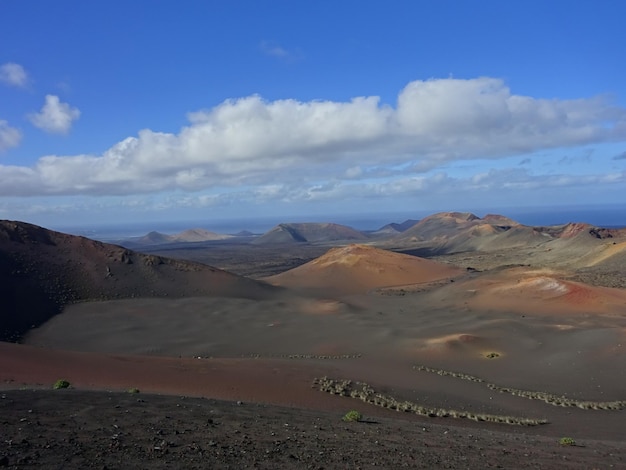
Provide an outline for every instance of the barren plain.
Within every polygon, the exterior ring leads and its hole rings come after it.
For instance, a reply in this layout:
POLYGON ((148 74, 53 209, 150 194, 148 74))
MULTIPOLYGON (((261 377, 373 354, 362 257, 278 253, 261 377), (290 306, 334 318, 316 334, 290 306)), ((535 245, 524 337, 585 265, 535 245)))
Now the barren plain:
POLYGON ((7 308, 2 316, 3 339, 14 341, 0 343, 0 378, 2 382, 0 464, 11 467, 86 468, 210 468, 400 468, 618 468, 626 466, 626 289, 626 232, 578 224, 554 227, 525 227, 501 216, 444 213, 431 216, 399 233, 365 234, 360 239, 340 227, 278 226, 267 241, 239 239, 143 246, 144 254, 15 222, 4 222, 0 238, 2 277, 7 308), (348 410, 357 410, 365 417, 359 422, 341 421, 348 410), (49 390, 58 378, 71 382, 71 390, 49 390), (576 445, 560 445, 562 437, 571 437, 576 445))

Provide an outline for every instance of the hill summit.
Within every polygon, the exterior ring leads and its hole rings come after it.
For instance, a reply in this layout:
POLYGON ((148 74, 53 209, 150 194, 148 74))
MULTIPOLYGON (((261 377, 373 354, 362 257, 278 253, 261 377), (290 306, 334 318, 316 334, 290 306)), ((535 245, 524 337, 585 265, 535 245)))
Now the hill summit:
POLYGON ((305 242, 312 243, 321 243, 333 241, 348 240, 363 240, 367 238, 364 234, 350 227, 333 223, 284 223, 278 225, 255 240, 253 243, 258 244, 299 243, 305 242))
POLYGON ((361 244, 352 244, 347 246, 330 249, 326 254, 301 266, 265 279, 270 283, 281 286, 305 289, 310 288, 336 294, 350 294, 364 292, 376 288, 406 285, 429 282, 449 278, 459 274, 462 270, 441 263, 409 255, 397 253, 361 244))

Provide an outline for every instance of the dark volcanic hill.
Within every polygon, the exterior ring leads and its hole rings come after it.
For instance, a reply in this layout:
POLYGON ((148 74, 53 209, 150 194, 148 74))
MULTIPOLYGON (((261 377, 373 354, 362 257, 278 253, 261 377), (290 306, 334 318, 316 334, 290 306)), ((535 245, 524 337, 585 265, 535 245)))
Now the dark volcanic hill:
POLYGON ((390 223, 373 232, 374 235, 388 235, 401 233, 407 230, 412 227, 420 221, 413 219, 408 219, 401 223, 390 223))
POLYGON ((321 243, 335 241, 344 241, 363 240, 367 238, 364 234, 350 227, 332 223, 284 223, 278 225, 252 242, 255 244, 301 243, 305 242, 312 243, 321 243))
POLYGON ((9 221, 0 221, 0 298, 2 302, 0 310, 0 340, 15 340, 31 327, 39 325, 60 312, 67 303, 89 300, 97 300, 144 297, 217 296, 256 299, 271 298, 276 292, 276 288, 263 283, 239 276, 202 264, 137 253, 118 246, 52 231, 28 223, 9 221))

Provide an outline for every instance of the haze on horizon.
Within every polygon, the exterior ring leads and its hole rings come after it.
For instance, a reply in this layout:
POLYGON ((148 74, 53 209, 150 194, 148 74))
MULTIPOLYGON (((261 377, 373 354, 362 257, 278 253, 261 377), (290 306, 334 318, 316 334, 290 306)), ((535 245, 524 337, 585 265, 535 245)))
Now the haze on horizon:
POLYGON ((280 1, 189 2, 183 7, 172 2, 119 2, 35 1, 5 2, 0 8, 0 206, 0 217, 46 225, 142 221, 274 217, 283 214, 317 215, 384 213, 424 213, 442 210, 488 211, 492 208, 626 206, 626 68, 623 59, 625 5, 618 2, 495 2, 424 2, 320 1, 309 4, 280 1))

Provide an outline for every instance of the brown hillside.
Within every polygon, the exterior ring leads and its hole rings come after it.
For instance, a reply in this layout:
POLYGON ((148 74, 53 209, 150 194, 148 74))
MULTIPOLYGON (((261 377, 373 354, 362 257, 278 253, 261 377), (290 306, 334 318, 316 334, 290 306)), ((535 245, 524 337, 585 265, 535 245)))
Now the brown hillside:
POLYGON ((0 339, 16 339, 33 326, 38 326, 61 311, 67 303, 82 301, 142 297, 217 296, 251 298, 267 298, 273 295, 275 289, 267 285, 201 264, 136 253, 118 246, 52 231, 22 222, 0 221, 0 297, 3 303, 0 309, 0 339))
POLYGON ((438 255, 463 252, 484 251, 490 251, 527 246, 536 246, 544 243, 559 235, 550 232, 538 230, 533 227, 524 226, 505 216, 490 214, 481 219, 470 213, 444 212, 427 217, 394 239, 403 246, 412 246, 420 249, 421 253, 432 255, 438 255))
MULTIPOLYGON (((541 232, 549 235, 552 239, 544 245, 543 250, 536 252, 534 261, 544 265, 557 266, 573 270, 593 267, 597 270, 615 273, 620 279, 624 277, 626 262, 626 231, 622 230, 598 228, 587 224, 568 224, 563 226, 547 227, 537 227, 541 232)), ((609 285, 621 285, 620 281, 609 285)))
POLYGON ((502 215, 498 214, 487 214, 481 219, 491 224, 506 225, 515 226, 520 224, 514 220, 502 215))
POLYGON ((350 294, 364 292, 376 288, 424 283, 451 277, 459 274, 461 270, 437 262, 367 246, 354 244, 349 246, 331 249, 324 255, 310 262, 289 271, 265 279, 275 285, 304 289, 313 289, 334 294, 350 294))
POLYGON ((174 240, 182 242, 197 242, 206 241, 221 240, 231 238, 231 235, 226 235, 220 234, 203 229, 190 229, 182 232, 178 234, 174 235, 174 240))
POLYGON ((419 240, 427 240, 435 238, 446 238, 455 235, 460 231, 481 223, 480 219, 473 214, 469 213, 446 212, 431 215, 421 220, 402 234, 402 238, 413 238, 419 240))
POLYGON ((622 241, 620 242, 615 242, 611 244, 605 244, 599 249, 594 252, 592 256, 584 257, 585 266, 607 265, 611 264, 624 268, 626 265, 626 241, 622 241))
POLYGON ((465 236, 490 235, 506 230, 511 226, 515 226, 520 225, 515 222, 503 216, 489 214, 483 220, 472 213, 444 212, 431 215, 423 219, 408 229, 398 238, 399 240, 414 241, 444 242, 459 235, 465 236))
POLYGON ((220 234, 202 229, 189 229, 177 234, 169 235, 154 231, 138 238, 123 240, 124 244, 129 246, 142 245, 140 246, 155 245, 173 243, 185 243, 209 241, 221 240, 231 238, 231 236, 220 234))

